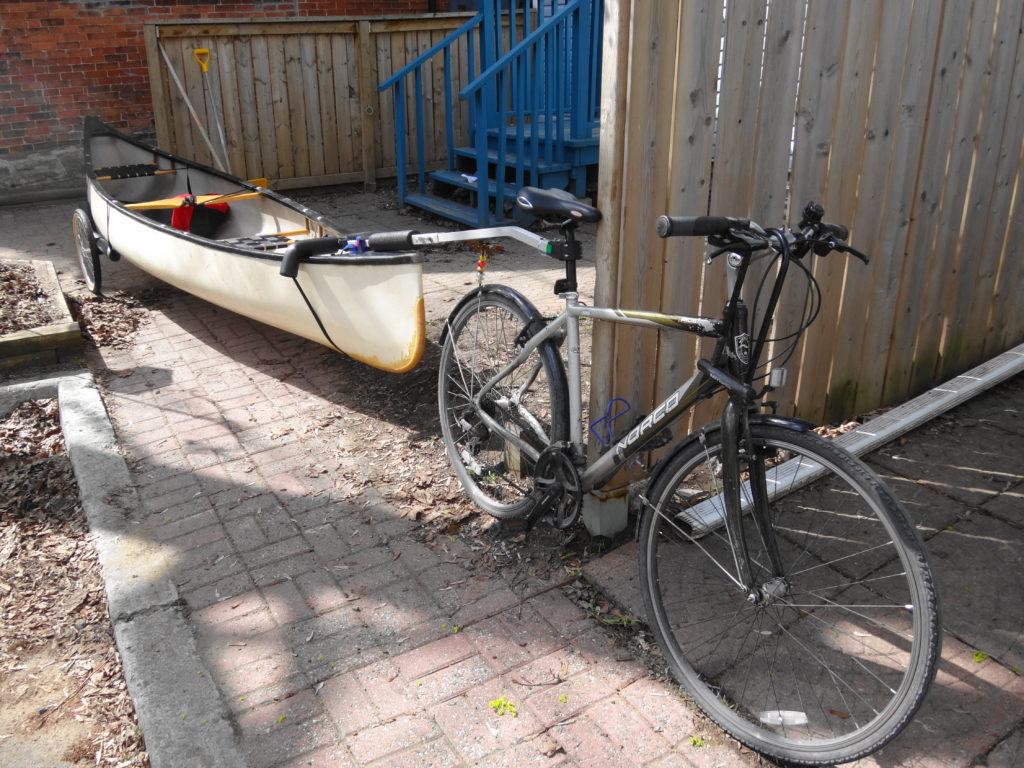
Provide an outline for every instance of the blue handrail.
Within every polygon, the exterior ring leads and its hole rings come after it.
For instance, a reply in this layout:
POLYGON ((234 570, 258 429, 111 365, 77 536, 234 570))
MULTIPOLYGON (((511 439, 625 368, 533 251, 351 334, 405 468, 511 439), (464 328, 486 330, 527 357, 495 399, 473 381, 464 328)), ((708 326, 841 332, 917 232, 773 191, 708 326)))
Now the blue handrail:
POLYGON ((500 58, 485 69, 468 85, 459 94, 461 98, 467 98, 477 90, 483 87, 488 79, 492 79, 497 73, 507 68, 509 60, 520 56, 537 42, 541 38, 551 33, 550 27, 563 21, 565 17, 579 8, 582 0, 572 0, 567 5, 546 20, 547 24, 536 28, 515 45, 500 58))
POLYGON ((424 157, 424 131, 422 66, 443 51, 444 106, 446 119, 445 137, 449 170, 453 168, 454 131, 451 118, 453 104, 451 50, 452 45, 467 36, 468 50, 468 78, 473 78, 475 55, 472 32, 478 30, 484 18, 483 13, 478 13, 407 64, 378 86, 379 92, 395 87, 395 125, 397 192, 400 205, 404 205, 408 187, 408 153, 406 135, 406 93, 405 78, 410 74, 414 74, 414 91, 415 101, 417 189, 422 195, 426 185, 426 167, 424 157))
POLYGON ((381 93, 396 83, 414 70, 419 68, 437 54, 443 50, 449 49, 452 44, 472 29, 479 25, 483 19, 483 13, 478 13, 462 25, 450 33, 437 43, 399 70, 377 87, 381 93))

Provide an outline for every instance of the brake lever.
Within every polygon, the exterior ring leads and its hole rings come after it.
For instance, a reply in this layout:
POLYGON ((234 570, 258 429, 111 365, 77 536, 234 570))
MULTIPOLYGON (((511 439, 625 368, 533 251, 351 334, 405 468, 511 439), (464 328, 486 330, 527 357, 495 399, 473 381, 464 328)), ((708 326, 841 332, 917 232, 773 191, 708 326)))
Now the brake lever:
POLYGON ((869 264, 869 259, 868 255, 848 245, 836 243, 833 247, 836 251, 850 254, 862 261, 865 265, 869 264))

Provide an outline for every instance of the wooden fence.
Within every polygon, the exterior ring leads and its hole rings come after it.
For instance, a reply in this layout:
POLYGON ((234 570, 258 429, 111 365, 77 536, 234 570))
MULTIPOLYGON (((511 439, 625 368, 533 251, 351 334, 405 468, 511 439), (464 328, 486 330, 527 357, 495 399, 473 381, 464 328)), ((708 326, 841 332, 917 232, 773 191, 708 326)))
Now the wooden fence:
MULTIPOLYGON (((223 126, 230 172, 247 178, 268 177, 275 188, 290 188, 362 181, 372 185, 378 176, 395 176, 394 107, 391 94, 378 94, 377 85, 464 22, 468 14, 445 14, 424 17, 243 22, 193 22, 145 25, 145 35, 159 146, 212 165, 217 164, 189 108, 190 103, 215 149, 220 150, 218 119, 223 126), (193 51, 209 50, 208 70, 205 75, 193 51)), ((424 154, 429 168, 445 165, 445 119, 452 119, 456 133, 466 131, 460 102, 449 117, 444 114, 442 73, 440 65, 424 74, 425 91, 439 107, 430 111, 425 133, 424 154)), ((459 57, 466 57, 464 44, 454 49, 455 71, 467 72, 459 57)), ((416 146, 415 137, 407 136, 408 146, 416 146)))
MULTIPOLYGON (((723 296, 721 263, 704 267, 701 243, 654 237, 654 220, 660 213, 741 215, 769 225, 796 221, 806 200, 822 202, 828 219, 850 224, 852 245, 874 256, 869 266, 841 255, 811 261, 824 298, 821 312, 788 363, 791 382, 776 394, 783 411, 825 423, 907 399, 1024 339, 1021 182, 1024 139, 1024 4, 1011 2, 839 0, 682 0, 670 3, 625 0, 607 4, 599 204, 606 216, 598 235, 598 301, 668 312, 718 314, 723 296)), ((610 397, 624 397, 643 409, 667 394, 707 348, 669 334, 602 327, 595 328, 594 372, 592 410, 602 412, 610 397)), ((794 290, 787 295, 773 335, 782 337, 797 326, 803 295, 794 290)))

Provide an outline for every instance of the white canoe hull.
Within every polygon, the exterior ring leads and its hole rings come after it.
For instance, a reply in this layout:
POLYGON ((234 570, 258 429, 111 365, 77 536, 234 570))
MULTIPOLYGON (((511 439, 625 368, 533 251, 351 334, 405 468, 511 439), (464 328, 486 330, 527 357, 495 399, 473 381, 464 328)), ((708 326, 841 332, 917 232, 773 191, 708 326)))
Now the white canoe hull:
MULTIPOLYGON (((356 359, 385 371, 402 372, 411 369, 419 360, 426 341, 420 258, 414 254, 323 255, 300 263, 296 280, 280 275, 281 252, 251 250, 182 232, 127 208, 111 195, 118 193, 117 184, 103 185, 90 177, 88 187, 89 208, 96 231, 127 261, 165 282, 226 309, 339 350, 356 359)), ((267 192, 256 199, 230 203, 231 214, 240 222, 225 233, 232 236, 301 230, 307 231, 297 238, 340 235, 321 218, 283 197, 267 192)), ((162 196, 168 184, 161 175, 162 189, 147 194, 162 196)), ((139 180, 130 180, 125 186, 139 186, 139 180)), ((141 162, 137 157, 119 162, 141 162)), ((102 165, 114 165, 106 157, 102 165)), ((192 172, 193 188, 197 174, 192 172)))

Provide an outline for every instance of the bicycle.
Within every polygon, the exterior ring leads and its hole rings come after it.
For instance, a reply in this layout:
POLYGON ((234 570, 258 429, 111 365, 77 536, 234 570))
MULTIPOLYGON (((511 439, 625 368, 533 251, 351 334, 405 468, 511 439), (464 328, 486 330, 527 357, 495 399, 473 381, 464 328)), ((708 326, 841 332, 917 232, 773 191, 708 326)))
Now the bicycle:
POLYGON ((878 750, 910 723, 934 676, 941 643, 938 599, 921 541, 896 498, 865 464, 813 432, 809 423, 762 411, 762 397, 781 383, 780 369, 820 307, 820 290, 802 259, 837 252, 868 258, 845 243, 847 228, 824 222, 822 207, 809 203, 797 228, 766 229, 747 219, 714 216, 658 218, 659 236, 700 236, 712 245, 709 262, 725 255, 728 278, 722 317, 692 317, 583 305, 577 291, 576 264, 582 249, 574 234, 580 223, 600 220, 600 212, 563 191, 523 188, 516 204, 537 218, 557 218, 562 239, 550 240, 515 226, 458 233, 404 234, 410 245, 510 236, 564 263, 565 275, 554 286, 565 307, 556 318, 544 318, 527 298, 509 286, 480 284, 453 309, 442 332, 438 395, 443 442, 456 475, 475 504, 497 518, 533 521, 543 514, 563 528, 575 523, 585 494, 604 485, 637 455, 665 445, 668 427, 700 401, 723 391, 727 396, 720 419, 677 441, 651 471, 641 494, 638 529, 640 582, 650 627, 675 678, 708 716, 736 739, 764 755, 808 766, 851 761, 878 750), (583 318, 691 333, 717 340, 711 357, 699 360, 693 375, 588 465, 582 419, 579 319, 583 318), (808 279, 799 329, 779 339, 768 336, 783 284, 793 268, 808 279), (751 307, 741 297, 751 263, 771 259, 751 307), (762 371, 761 359, 769 345, 774 345, 773 374, 762 371))

